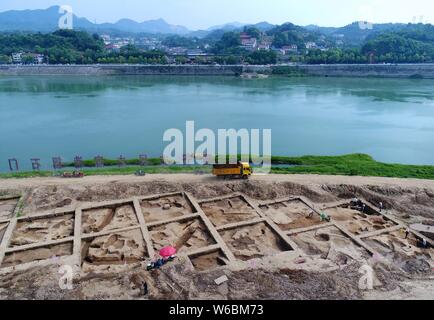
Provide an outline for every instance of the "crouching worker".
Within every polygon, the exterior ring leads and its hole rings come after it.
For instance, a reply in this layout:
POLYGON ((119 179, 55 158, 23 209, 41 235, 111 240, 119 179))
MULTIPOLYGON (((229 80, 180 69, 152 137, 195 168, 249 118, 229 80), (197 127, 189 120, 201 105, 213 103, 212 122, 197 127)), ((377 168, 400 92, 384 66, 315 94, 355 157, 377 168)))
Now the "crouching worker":
POLYGON ((331 219, 325 212, 321 212, 320 214, 320 218, 323 223, 323 221, 330 222, 331 220, 331 219))
POLYGON ((149 271, 154 269, 158 269, 160 268, 169 262, 174 260, 176 257, 177 249, 171 245, 160 250, 159 254, 154 258, 156 258, 155 262, 152 262, 148 264, 147 269, 149 271))
POLYGON ((169 262, 173 261, 176 257, 174 254, 173 256, 172 256, 165 258, 159 258, 155 260, 157 261, 151 262, 147 265, 147 271, 150 271, 155 269, 159 269, 165 265, 169 262))
POLYGON ((417 247, 423 249, 429 249, 430 245, 428 243, 425 238, 421 239, 418 239, 417 242, 417 247))

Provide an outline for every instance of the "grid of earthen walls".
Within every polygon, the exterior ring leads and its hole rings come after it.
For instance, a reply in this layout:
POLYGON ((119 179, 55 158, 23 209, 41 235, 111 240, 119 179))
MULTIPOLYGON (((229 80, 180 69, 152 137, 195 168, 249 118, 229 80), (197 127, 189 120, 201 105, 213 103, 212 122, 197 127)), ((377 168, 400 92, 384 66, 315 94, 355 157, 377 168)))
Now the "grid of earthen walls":
MULTIPOLYGON (((257 203, 241 193, 236 193, 216 198, 197 201, 191 194, 183 192, 174 192, 176 193, 161 194, 144 197, 135 197, 130 199, 102 202, 87 206, 79 207, 74 211, 68 210, 57 210, 52 213, 35 215, 28 217, 17 217, 17 207, 12 218, 0 221, 0 224, 8 224, 6 231, 0 244, 0 274, 16 271, 23 271, 34 267, 55 264, 69 264, 79 270, 82 264, 81 245, 83 240, 140 229, 149 257, 153 257, 155 252, 150 234, 149 228, 173 223, 200 219, 213 239, 215 243, 203 248, 192 250, 185 254, 189 257, 194 257, 220 251, 224 254, 229 262, 234 262, 236 258, 218 232, 257 224, 264 223, 293 250, 300 250, 291 237, 293 235, 334 226, 355 243, 366 250, 371 254, 376 254, 375 250, 365 243, 362 239, 396 231, 405 227, 403 223, 387 214, 376 210, 377 214, 382 215, 386 220, 393 221, 396 225, 392 227, 364 234, 360 236, 354 236, 344 227, 337 222, 333 222, 321 224, 307 228, 294 229, 289 231, 282 231, 267 214, 262 211, 259 207, 299 200, 319 215, 320 213, 308 199, 303 197, 293 197, 257 203), (57 240, 48 241, 10 248, 9 245, 18 222, 28 221, 59 216, 73 214, 74 220, 74 232, 72 236, 57 240), (116 206, 128 205, 132 205, 137 219, 137 225, 125 228, 114 229, 88 234, 82 234, 82 215, 83 211, 99 209, 116 206), (258 214, 249 220, 217 227, 216 228, 199 205, 237 197, 241 198, 258 214), (147 223, 144 217, 140 203, 144 201, 154 200, 172 196, 183 196, 191 205, 194 209, 194 213, 160 221, 147 223), (60 257, 56 262, 51 259, 31 262, 11 267, 1 268, 5 255, 28 250, 48 247, 67 243, 73 243, 73 251, 71 256, 60 257)), ((342 204, 348 204, 346 200, 323 209, 336 207, 342 204)), ((410 230, 418 239, 423 237, 420 233, 410 230)), ((362 202, 374 208, 374 206, 361 198, 362 202)), ((433 241, 428 240, 429 244, 434 245, 433 241)))
POLYGON ((207 231, 211 236, 215 244, 210 245, 203 248, 192 250, 185 254, 189 257, 194 257, 214 252, 221 251, 230 263, 236 259, 208 218, 203 212, 195 199, 189 193, 177 192, 175 193, 161 194, 144 197, 138 197, 122 200, 101 202, 91 205, 79 207, 74 211, 68 210, 57 210, 52 213, 39 214, 28 217, 18 217, 14 214, 13 218, 1 221, 0 222, 8 225, 0 246, 0 273, 6 273, 14 271, 20 271, 39 266, 46 266, 54 264, 68 264, 74 266, 76 270, 80 268, 82 263, 81 249, 82 241, 112 234, 136 230, 140 230, 148 253, 147 258, 154 256, 155 252, 150 234, 149 229, 156 226, 166 225, 172 223, 188 221, 198 219, 205 225, 207 231), (19 222, 56 217, 73 214, 74 224, 74 231, 72 236, 67 237, 60 239, 41 242, 10 248, 9 245, 16 227, 19 222), (82 215, 84 211, 114 207, 124 205, 132 205, 137 219, 137 225, 124 228, 112 229, 94 233, 82 234, 82 215), (140 203, 146 201, 162 198, 170 197, 173 196, 182 196, 194 209, 194 213, 160 221, 146 223, 140 203), (50 259, 30 262, 11 267, 1 268, 6 254, 10 254, 34 249, 50 247, 66 243, 72 243, 73 247, 72 255, 60 257, 56 260, 50 259))
MULTIPOLYGON (((382 216, 385 220, 393 222, 395 225, 387 228, 365 233, 361 235, 354 235, 346 229, 343 225, 336 221, 333 221, 304 228, 294 229, 284 232, 290 237, 294 235, 317 230, 324 229, 330 227, 334 227, 337 229, 354 242, 358 246, 363 248, 372 255, 378 254, 378 252, 362 240, 369 238, 385 234, 387 234, 407 228, 405 224, 392 216, 382 211, 376 210, 374 205, 368 201, 361 198, 360 201, 370 207, 374 211, 376 215, 382 216)), ((286 202, 295 201, 300 201, 312 210, 315 214, 320 215, 320 212, 310 200, 304 197, 301 196, 297 197, 288 197, 276 200, 264 201, 259 202, 259 208, 265 206, 269 206, 277 204, 281 204, 285 205, 286 202)), ((336 208, 349 203, 349 200, 343 200, 335 203, 326 205, 321 208, 321 212, 328 209, 336 208)), ((409 230, 413 235, 420 239, 424 238, 424 236, 415 230, 409 230)), ((431 245, 434 245, 434 240, 426 239, 431 245)))

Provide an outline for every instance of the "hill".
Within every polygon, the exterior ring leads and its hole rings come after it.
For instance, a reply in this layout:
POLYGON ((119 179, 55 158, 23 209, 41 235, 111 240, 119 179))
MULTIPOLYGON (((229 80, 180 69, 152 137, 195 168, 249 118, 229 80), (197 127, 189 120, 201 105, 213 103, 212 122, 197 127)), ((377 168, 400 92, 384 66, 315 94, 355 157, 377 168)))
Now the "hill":
MULTIPOLYGON (((0 13, 0 31, 5 31, 12 32, 16 31, 35 32, 52 32, 58 30, 58 22, 61 15, 59 12, 59 6, 54 6, 44 10, 38 10, 8 11, 0 13)), ((75 29, 84 30, 91 32, 120 31, 124 32, 162 34, 186 34, 190 32, 188 29, 182 26, 171 25, 162 19, 146 21, 140 23, 129 19, 122 19, 115 23, 111 23, 95 24, 84 18, 80 18, 75 15, 73 17, 73 24, 75 29)))

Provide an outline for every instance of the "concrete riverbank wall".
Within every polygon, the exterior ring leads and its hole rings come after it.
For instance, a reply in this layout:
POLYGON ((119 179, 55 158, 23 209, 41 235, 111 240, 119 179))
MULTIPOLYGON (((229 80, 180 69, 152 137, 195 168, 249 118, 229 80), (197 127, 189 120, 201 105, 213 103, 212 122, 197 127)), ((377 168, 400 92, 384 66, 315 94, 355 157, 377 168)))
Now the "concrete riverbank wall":
POLYGON ((34 65, 0 65, 0 76, 25 75, 175 75, 198 76, 238 76, 244 73, 283 74, 293 74, 311 76, 346 77, 372 77, 395 78, 419 78, 434 79, 434 64, 400 64, 398 65, 305 65, 283 66, 254 66, 232 65, 227 66, 205 65, 200 66, 196 65, 48 65, 42 65, 38 66, 34 65))

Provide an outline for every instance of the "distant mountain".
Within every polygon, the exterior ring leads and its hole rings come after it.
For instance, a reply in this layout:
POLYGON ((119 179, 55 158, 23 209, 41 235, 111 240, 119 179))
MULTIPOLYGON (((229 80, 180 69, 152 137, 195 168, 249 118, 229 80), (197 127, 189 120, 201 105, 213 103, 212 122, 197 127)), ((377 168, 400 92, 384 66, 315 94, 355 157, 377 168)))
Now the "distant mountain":
POLYGON ((252 26, 264 32, 268 31, 277 26, 264 21, 256 24, 250 25, 248 26, 252 26))
POLYGON ((140 23, 133 20, 127 19, 122 19, 117 22, 113 24, 108 23, 97 25, 97 29, 113 29, 126 32, 141 33, 164 34, 173 34, 184 35, 190 32, 187 28, 182 26, 172 25, 168 23, 162 19, 145 21, 140 23))
MULTIPOLYGON (((61 15, 59 12, 59 6, 54 6, 44 10, 38 10, 8 11, 0 13, 0 31, 18 31, 41 32, 51 32, 58 29, 58 22, 61 15)), ((182 35, 190 32, 188 29, 182 26, 171 25, 162 19, 146 21, 141 23, 128 19, 122 19, 115 23, 111 23, 95 24, 84 18, 81 18, 74 15, 73 20, 75 29, 85 30, 95 32, 101 32, 113 30, 118 31, 138 33, 169 34, 178 34, 182 35)))
POLYGON ((339 29, 340 28, 332 27, 323 27, 316 25, 311 24, 304 27, 306 29, 310 31, 316 32, 320 32, 320 33, 328 35, 333 33, 339 29))
POLYGON ((366 25, 355 22, 346 26, 338 28, 328 27, 322 27, 314 25, 310 25, 303 27, 310 31, 317 32, 332 37, 337 38, 342 40, 345 45, 350 46, 360 46, 364 42, 370 37, 376 34, 388 31, 393 31, 401 29, 407 25, 405 24, 395 24, 391 23, 366 25))
POLYGON ((207 31, 223 30, 226 31, 233 31, 245 27, 243 26, 247 25, 239 22, 232 22, 230 23, 229 23, 221 25, 213 26, 207 29, 207 31))
MULTIPOLYGON (((59 12, 59 6, 54 6, 44 10, 38 10, 8 11, 0 13, 0 31, 25 31, 50 32, 58 29, 58 22, 61 15, 59 12)), ((76 28, 90 28, 94 25, 87 19, 74 16, 74 24, 76 28)))
POLYGON ((234 31, 239 32, 243 30, 245 26, 251 27, 255 27, 261 31, 266 32, 270 30, 276 26, 267 22, 262 22, 255 24, 243 24, 238 22, 234 22, 218 26, 213 26, 206 30, 200 30, 191 32, 187 35, 190 37, 204 38, 216 40, 219 40, 224 33, 227 32, 234 31))
MULTIPOLYGON (((372 29, 363 27, 361 28, 358 22, 339 28, 310 25, 302 27, 287 23, 280 26, 276 26, 267 22, 262 22, 255 24, 246 24, 238 22, 233 22, 212 27, 206 30, 189 31, 186 27, 176 25, 172 25, 161 19, 139 22, 129 19, 122 19, 115 23, 105 23, 99 24, 93 23, 87 19, 78 17, 74 15, 74 29, 83 30, 90 32, 105 33, 109 33, 113 35, 129 35, 137 33, 150 34, 173 34, 214 40, 218 40, 225 32, 232 31, 241 32, 245 26, 251 26, 255 27, 263 32, 274 34, 284 32, 288 37, 288 42, 293 41, 303 41, 307 39, 314 39, 318 36, 311 36, 312 33, 326 36, 329 41, 341 40, 344 46, 354 47, 359 46, 372 36, 384 32, 401 30, 407 24, 374 24, 372 29)), ((58 30, 58 21, 61 15, 59 12, 59 6, 54 6, 44 10, 24 10, 20 11, 14 10, 0 13, 0 32, 5 31, 50 32, 58 30)), ((285 39, 280 39, 284 42, 285 39)))

